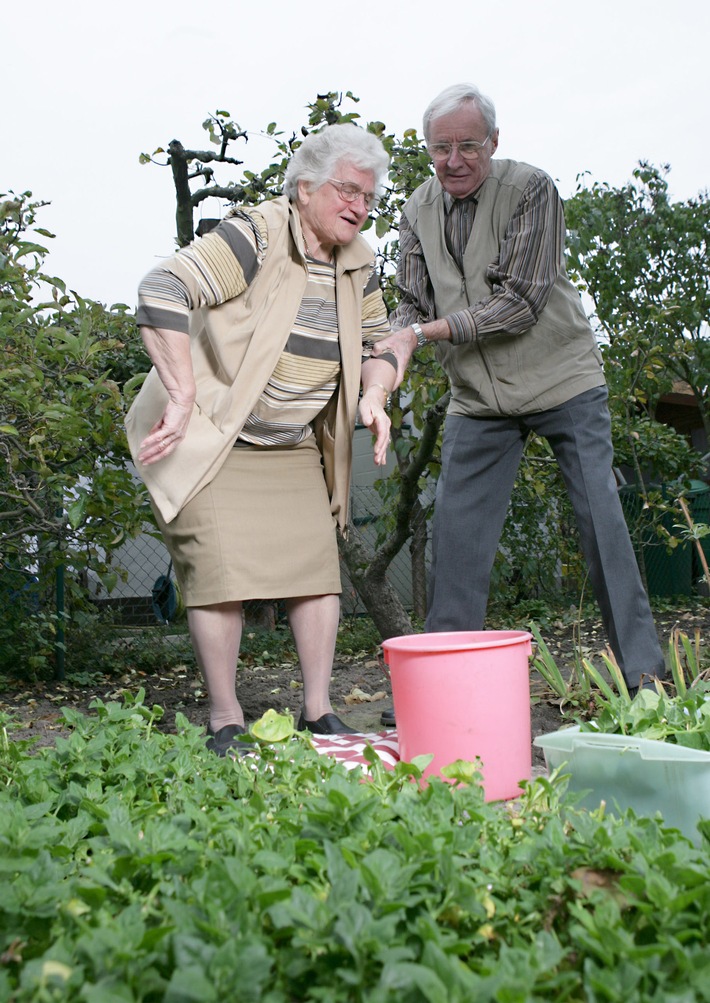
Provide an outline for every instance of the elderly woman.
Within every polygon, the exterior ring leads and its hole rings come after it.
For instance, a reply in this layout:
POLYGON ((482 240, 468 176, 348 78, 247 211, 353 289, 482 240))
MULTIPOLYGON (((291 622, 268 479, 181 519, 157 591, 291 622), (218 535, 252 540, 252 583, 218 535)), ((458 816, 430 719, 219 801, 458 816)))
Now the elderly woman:
POLYGON ((332 712, 329 687, 339 616, 340 576, 336 532, 347 524, 355 412, 374 435, 374 463, 385 463, 390 424, 383 407, 398 378, 395 356, 371 357, 371 345, 389 332, 387 313, 374 270, 372 250, 359 234, 389 163, 379 140, 353 124, 331 126, 306 138, 288 165, 283 196, 249 209, 231 211, 218 227, 151 271, 141 284, 137 318, 153 367, 127 417, 127 430, 133 456, 149 490, 155 515, 168 547, 186 607, 192 643, 209 695, 208 747, 220 755, 243 748, 244 717, 234 689, 242 626, 243 600, 284 598, 303 676, 303 707, 298 727, 325 735, 353 731, 332 712))

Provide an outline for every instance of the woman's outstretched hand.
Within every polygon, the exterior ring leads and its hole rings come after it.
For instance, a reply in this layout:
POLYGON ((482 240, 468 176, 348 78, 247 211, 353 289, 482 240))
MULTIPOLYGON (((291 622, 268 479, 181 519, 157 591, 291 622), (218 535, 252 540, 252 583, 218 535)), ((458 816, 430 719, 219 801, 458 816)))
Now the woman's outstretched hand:
POLYGON ((360 422, 369 429, 375 438, 374 445, 374 461, 376 465, 384 465, 387 460, 387 452, 390 441, 391 420, 384 410, 382 398, 383 390, 379 385, 375 385, 364 392, 359 405, 360 422))

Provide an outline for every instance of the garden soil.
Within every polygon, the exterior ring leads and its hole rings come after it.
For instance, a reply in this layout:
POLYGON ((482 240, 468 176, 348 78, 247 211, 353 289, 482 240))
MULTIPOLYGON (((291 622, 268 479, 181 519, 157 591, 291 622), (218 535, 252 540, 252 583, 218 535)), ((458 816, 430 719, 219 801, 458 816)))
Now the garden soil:
MULTIPOLYGON (((164 712, 158 726, 161 730, 174 731, 178 712, 194 724, 207 726, 208 708, 204 686, 196 671, 179 664, 153 675, 127 665, 121 674, 86 687, 58 681, 31 683, 0 678, 0 714, 10 715, 6 731, 10 740, 32 738, 41 746, 53 743, 57 735, 68 733, 61 711, 70 706, 90 715, 93 700, 114 701, 144 689, 146 706, 160 705, 164 712)), ((331 696, 334 709, 352 726, 363 732, 384 731, 379 719, 383 709, 392 706, 391 687, 381 654, 368 657, 338 658, 333 669, 331 696)), ((290 710, 297 718, 301 704, 300 673, 296 662, 277 665, 239 665, 236 688, 248 722, 253 722, 271 707, 279 711, 290 710)), ((540 631, 563 675, 571 672, 578 651, 601 667, 606 643, 600 619, 590 616, 572 623, 573 617, 548 624, 540 631)), ((693 640, 698 631, 701 643, 701 664, 706 667, 710 658, 710 600, 704 599, 675 607, 673 611, 654 615, 663 650, 667 653, 672 629, 678 627, 693 640)), ((552 694, 534 670, 531 674, 531 720, 533 737, 557 730, 575 708, 566 707, 552 694)), ((533 764, 538 770, 544 766, 542 751, 533 746, 533 764)))

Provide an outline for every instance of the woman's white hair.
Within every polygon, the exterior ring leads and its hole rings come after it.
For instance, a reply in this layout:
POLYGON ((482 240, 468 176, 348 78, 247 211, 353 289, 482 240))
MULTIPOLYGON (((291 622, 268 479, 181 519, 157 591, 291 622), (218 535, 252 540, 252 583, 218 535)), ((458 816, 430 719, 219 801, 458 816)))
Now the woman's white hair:
POLYGON ((429 105, 426 109, 423 116, 423 130, 425 141, 429 139, 431 124, 434 120, 457 111, 462 106, 468 102, 474 102, 483 117, 489 136, 496 130, 496 115, 494 103, 474 85, 465 83, 450 86, 440 93, 429 105))
POLYGON ((372 172, 374 177, 374 191, 378 194, 389 166, 389 157, 377 136, 351 123, 327 125, 322 131, 308 135, 292 157, 286 169, 283 191, 293 202, 297 199, 299 181, 307 182, 311 189, 317 189, 333 177, 336 166, 340 161, 346 161, 359 170, 372 172))

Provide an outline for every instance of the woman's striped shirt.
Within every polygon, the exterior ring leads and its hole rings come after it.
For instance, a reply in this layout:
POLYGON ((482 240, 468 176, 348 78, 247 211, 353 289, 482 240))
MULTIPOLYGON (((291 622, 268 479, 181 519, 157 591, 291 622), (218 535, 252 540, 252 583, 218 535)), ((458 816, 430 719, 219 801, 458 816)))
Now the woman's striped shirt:
MULTIPOLYGON (((334 265, 307 258, 308 282, 288 342, 269 380, 239 436, 239 441, 260 446, 297 444, 312 433, 310 423, 328 402, 337 388, 340 372, 334 265)), ((233 210, 216 228, 149 273, 139 287, 138 324, 187 333, 190 311, 199 308, 217 306, 242 293, 257 274, 267 250, 268 237, 263 218, 259 213, 233 210), (179 278, 172 263, 180 260, 179 278)), ((363 360, 369 357, 372 343, 390 332, 386 308, 373 266, 365 284, 362 312, 363 360)), ((382 356, 396 366, 394 357, 382 356)))

